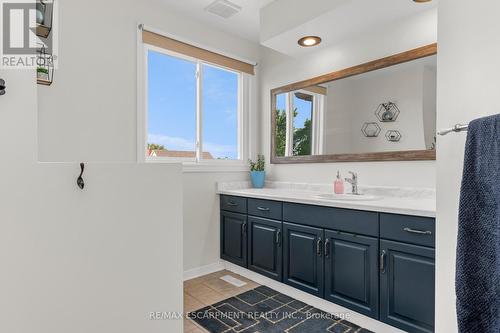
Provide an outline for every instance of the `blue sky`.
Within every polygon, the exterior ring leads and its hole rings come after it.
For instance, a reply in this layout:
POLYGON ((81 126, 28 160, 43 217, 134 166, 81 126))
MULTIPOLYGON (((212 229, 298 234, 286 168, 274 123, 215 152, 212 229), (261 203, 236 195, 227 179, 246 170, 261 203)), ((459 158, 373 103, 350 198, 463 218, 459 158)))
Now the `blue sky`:
POLYGON ((305 121, 312 118, 312 102, 309 102, 298 98, 294 96, 294 105, 297 110, 298 114, 294 120, 294 128, 303 128, 304 126, 305 121))
POLYGON ((278 94, 276 98, 276 108, 279 110, 285 110, 286 108, 286 94, 278 94))
MULTIPOLYGON (((175 58, 153 51, 149 51, 148 60, 148 142, 162 144, 170 150, 194 151, 196 134, 196 64, 188 61, 175 58)), ((238 75, 234 73, 203 64, 202 88, 203 114, 203 137, 204 151, 208 151, 216 158, 224 158, 237 159, 237 135, 238 121, 237 117, 238 99, 238 75)))
MULTIPOLYGON (((297 115, 294 121, 294 128, 304 128, 304 123, 307 119, 311 119, 312 115, 312 107, 311 103, 298 98, 294 97, 294 105, 297 109, 297 115)), ((281 110, 285 110, 286 106, 286 94, 278 94, 276 104, 277 109, 281 110)))

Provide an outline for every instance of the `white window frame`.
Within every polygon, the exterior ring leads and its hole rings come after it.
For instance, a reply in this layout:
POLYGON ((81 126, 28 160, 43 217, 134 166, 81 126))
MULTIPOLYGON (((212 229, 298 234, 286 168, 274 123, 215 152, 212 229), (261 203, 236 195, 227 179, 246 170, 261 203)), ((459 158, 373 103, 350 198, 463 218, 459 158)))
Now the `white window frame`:
POLYGON ((138 83, 137 142, 137 159, 139 163, 182 163, 184 172, 211 172, 234 171, 248 171, 247 161, 250 155, 249 142, 249 115, 251 76, 248 74, 239 72, 214 64, 168 50, 151 45, 142 42, 142 37, 139 31, 138 40, 138 52, 137 56, 138 64, 138 83), (148 51, 152 51, 193 62, 197 65, 197 91, 196 102, 197 106, 196 111, 196 140, 195 144, 196 158, 184 158, 150 157, 146 156, 148 137, 148 51), (238 122, 238 126, 237 130, 238 136, 238 160, 203 160, 201 155, 203 151, 203 129, 202 116, 203 112, 202 97, 202 76, 201 65, 204 64, 232 72, 238 74, 239 78, 238 87, 238 108, 237 112, 238 122))
POLYGON ((311 149, 312 155, 321 155, 324 149, 324 130, 321 124, 324 124, 324 116, 325 96, 305 90, 298 90, 296 91, 284 93, 285 97, 286 130, 285 157, 293 156, 294 123, 294 119, 292 112, 295 107, 293 93, 299 92, 313 96, 312 109, 312 139, 311 141, 312 145, 311 149))

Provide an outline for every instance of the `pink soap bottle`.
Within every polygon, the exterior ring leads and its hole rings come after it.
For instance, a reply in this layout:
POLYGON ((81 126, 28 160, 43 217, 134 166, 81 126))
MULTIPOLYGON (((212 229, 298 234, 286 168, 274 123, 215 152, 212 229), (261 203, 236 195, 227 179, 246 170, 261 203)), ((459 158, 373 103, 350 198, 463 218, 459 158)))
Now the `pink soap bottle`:
POLYGON ((337 177, 334 183, 334 193, 337 194, 344 194, 344 182, 340 176, 340 172, 338 170, 337 175, 337 177))

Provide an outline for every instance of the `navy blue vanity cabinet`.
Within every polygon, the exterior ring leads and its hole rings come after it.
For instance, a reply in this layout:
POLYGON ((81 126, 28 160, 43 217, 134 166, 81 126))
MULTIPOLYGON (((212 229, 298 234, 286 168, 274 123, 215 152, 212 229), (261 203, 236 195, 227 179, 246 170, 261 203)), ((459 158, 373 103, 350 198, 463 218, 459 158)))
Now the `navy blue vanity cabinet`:
POLYGON ((384 239, 391 240, 434 248, 435 246, 435 219, 432 218, 380 213, 380 237, 384 239))
POLYGON ((301 224, 325 229, 338 230, 354 234, 360 234, 379 238, 379 214, 375 212, 371 212, 347 209, 309 205, 285 202, 283 205, 283 220, 286 222, 301 224))
POLYGON ((221 200, 221 258, 311 294, 411 333, 434 333, 435 293, 435 219, 431 218, 337 208, 222 195, 221 200))
POLYGON ((248 199, 248 215, 254 216, 261 217, 278 221, 282 221, 282 214, 283 206, 282 202, 273 201, 267 200, 255 199, 251 198, 253 199, 248 199))
POLYGON ((379 242, 378 238, 364 236, 336 231, 325 230, 325 237, 324 253, 325 261, 325 299, 370 317, 378 319, 379 311, 379 293, 378 250, 379 242))
POLYGON ((380 222, 380 320, 386 323, 412 333, 425 333, 434 332, 435 274, 435 219, 431 218, 380 213, 380 222))
POLYGON ((298 289, 319 297, 323 297, 324 290, 323 285, 324 280, 323 277, 324 270, 323 257, 323 247, 324 233, 323 229, 298 225, 289 223, 283 223, 283 282, 298 289))
POLYGON ((256 272, 275 280, 282 281, 282 223, 279 221, 249 216, 248 221, 249 228, 248 229, 248 268, 256 272))
POLYGON ((228 261, 247 268, 247 215, 225 211, 221 211, 220 230, 221 228, 220 237, 221 258, 228 261))
POLYGON ((434 332, 435 300, 435 252, 433 248, 381 239, 380 244, 381 257, 380 262, 380 320, 388 324, 402 329, 411 333, 429 333, 434 332))
POLYGON ((223 195, 220 198, 220 206, 221 210, 238 213, 245 214, 247 214, 247 198, 233 196, 229 196, 223 195))

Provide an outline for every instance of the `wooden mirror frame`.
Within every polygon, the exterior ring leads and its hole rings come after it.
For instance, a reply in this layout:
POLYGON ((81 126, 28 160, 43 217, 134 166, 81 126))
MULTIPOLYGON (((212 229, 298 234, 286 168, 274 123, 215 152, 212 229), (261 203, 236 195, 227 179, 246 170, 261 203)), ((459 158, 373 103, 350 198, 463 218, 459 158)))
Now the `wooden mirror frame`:
POLYGON ((276 109, 276 95, 305 88, 323 83, 330 82, 373 71, 381 69, 430 56, 436 55, 438 51, 437 43, 436 43, 377 60, 310 79, 291 84, 277 88, 271 90, 271 156, 270 160, 272 164, 316 163, 349 162, 392 161, 411 161, 436 160, 436 150, 424 150, 402 151, 349 154, 317 155, 297 156, 292 156, 282 157, 276 156, 276 118, 274 110, 276 109))

